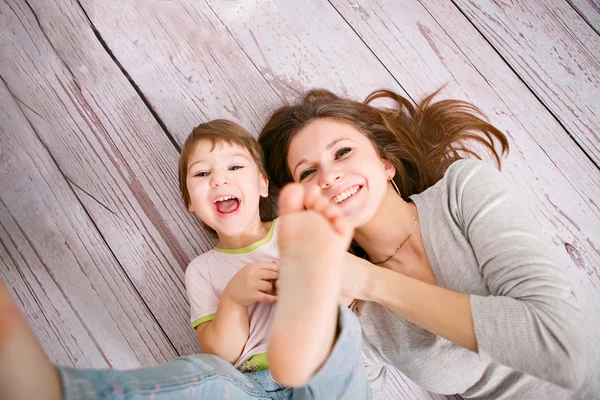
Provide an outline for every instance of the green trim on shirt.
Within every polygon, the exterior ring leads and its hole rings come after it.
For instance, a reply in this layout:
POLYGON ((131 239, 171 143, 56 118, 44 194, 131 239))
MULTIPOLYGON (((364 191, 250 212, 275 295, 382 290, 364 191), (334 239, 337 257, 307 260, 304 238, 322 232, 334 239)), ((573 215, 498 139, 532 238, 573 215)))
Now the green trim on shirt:
POLYGON ((210 314, 212 315, 208 315, 197 320, 192 323, 192 328, 195 329, 195 328, 203 323, 211 321, 215 319, 216 314, 210 314))
POLYGON ((268 369, 267 353, 260 353, 262 354, 257 354, 251 357, 251 358, 244 362, 240 370, 243 372, 252 372, 264 370, 268 369))
POLYGON ((275 220, 273 220, 270 228, 269 232, 266 237, 246 247, 237 249, 226 249, 215 247, 214 250, 220 252, 230 254, 242 254, 250 252, 263 245, 267 243, 272 239, 275 229, 275 220))

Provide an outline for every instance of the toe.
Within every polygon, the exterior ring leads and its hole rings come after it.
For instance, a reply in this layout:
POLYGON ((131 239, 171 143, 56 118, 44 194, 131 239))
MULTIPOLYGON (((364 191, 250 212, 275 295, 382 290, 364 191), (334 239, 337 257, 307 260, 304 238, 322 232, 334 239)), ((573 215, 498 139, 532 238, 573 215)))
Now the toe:
POLYGON ((304 210, 304 196, 305 190, 303 186, 299 184, 292 183, 285 186, 281 191, 279 195, 279 211, 281 215, 283 215, 304 210))

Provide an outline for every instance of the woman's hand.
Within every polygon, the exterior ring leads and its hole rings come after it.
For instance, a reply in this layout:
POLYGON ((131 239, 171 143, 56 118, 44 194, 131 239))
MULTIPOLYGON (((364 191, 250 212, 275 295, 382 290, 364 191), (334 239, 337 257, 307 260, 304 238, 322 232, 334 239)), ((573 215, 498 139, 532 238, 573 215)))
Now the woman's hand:
POLYGON ((363 259, 346 252, 344 260, 345 265, 343 270, 342 285, 342 289, 341 296, 349 298, 363 300, 368 300, 368 294, 374 271, 378 267, 363 259))
POLYGON ((238 271, 231 280, 223 291, 223 295, 228 297, 241 306, 247 306, 257 302, 267 302, 272 303, 276 302, 277 298, 274 294, 274 282, 278 279, 279 273, 279 268, 277 264, 273 262, 260 262, 248 264, 238 271))

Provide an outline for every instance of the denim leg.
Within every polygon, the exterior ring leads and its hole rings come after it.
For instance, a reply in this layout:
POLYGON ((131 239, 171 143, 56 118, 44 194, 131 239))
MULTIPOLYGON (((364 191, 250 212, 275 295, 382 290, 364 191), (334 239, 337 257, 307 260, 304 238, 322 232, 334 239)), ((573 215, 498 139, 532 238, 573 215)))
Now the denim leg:
POLYGON ((325 362, 309 382, 305 386, 293 389, 292 400, 332 400, 336 399, 367 400, 371 399, 371 394, 361 356, 361 332, 360 325, 355 315, 347 307, 341 306, 338 320, 340 331, 331 353, 325 362))
POLYGON ((103 370, 79 370, 71 368, 58 368, 62 381, 66 400, 87 399, 112 399, 116 400, 125 399, 132 400, 217 399, 241 400, 252 399, 269 400, 270 396, 255 382, 236 369, 229 363, 223 359, 212 355, 194 355, 179 358, 158 366, 125 371, 107 369, 103 370))

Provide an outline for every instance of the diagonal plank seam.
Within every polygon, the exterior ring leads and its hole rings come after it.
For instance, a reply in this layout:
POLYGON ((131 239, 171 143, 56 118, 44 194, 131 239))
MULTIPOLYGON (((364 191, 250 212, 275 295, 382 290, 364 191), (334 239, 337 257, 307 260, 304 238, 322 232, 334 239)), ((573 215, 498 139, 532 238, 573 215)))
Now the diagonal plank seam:
POLYGON ((413 104, 417 104, 415 100, 401 83, 383 62, 375 52, 366 42, 363 38, 337 8, 330 0, 327 1, 334 9, 337 13, 344 21, 348 26, 356 35, 375 58, 383 67, 389 74, 392 78, 402 89, 407 95, 413 104))
MULTIPOLYGON (((470 19, 462 8, 457 4, 456 0, 451 0, 452 3, 457 9, 473 27, 490 46, 494 51, 503 61, 507 66, 518 78, 554 119, 565 132, 568 136, 582 152, 589 161, 600 171, 600 166, 591 156, 576 139, 573 135, 567 128, 563 122, 559 119, 557 114, 551 110, 541 98, 518 72, 508 61, 505 57, 483 33, 475 23, 470 19)), ((426 10, 427 8, 423 5, 426 10)), ((436 20, 438 24, 440 23, 436 20)))
POLYGON ((103 38, 101 34, 91 20, 85 9, 81 4, 79 0, 77 0, 77 4, 87 20, 91 29, 101 45, 109 56, 117 66, 131 85, 151 114, 175 148, 176 148, 179 154, 181 151, 181 147, 175 139, 162 120, 156 112, 147 98, 137 84, 116 57, 103 38))
MULTIPOLYGON (((60 173, 68 184, 75 197, 80 204, 83 211, 93 226, 117 265, 122 269, 124 277, 133 290, 135 294, 145 306, 149 314, 155 322, 158 327, 173 350, 175 354, 181 355, 177 348, 160 323, 155 315, 145 301, 143 297, 129 275, 126 271, 121 262, 110 246, 104 235, 97 225, 95 220, 93 219, 88 210, 83 204, 78 194, 73 188, 73 186, 79 188, 79 186, 73 183, 65 174, 47 145, 42 139, 39 133, 32 123, 27 115, 22 108, 23 103, 18 99, 2 76, 0 76, 0 79, 11 96, 15 101, 28 124, 60 173)), ((98 346, 94 337, 90 332, 90 337, 97 346, 108 365, 111 365, 104 353, 98 346)), ((109 208, 85 191, 84 192, 101 205, 114 214, 109 208)), ((73 310, 78 317, 79 319, 79 314, 73 310)), ((87 330, 87 326, 83 324, 84 328, 87 330)), ((31 109, 28 105, 27 109, 31 109)))

